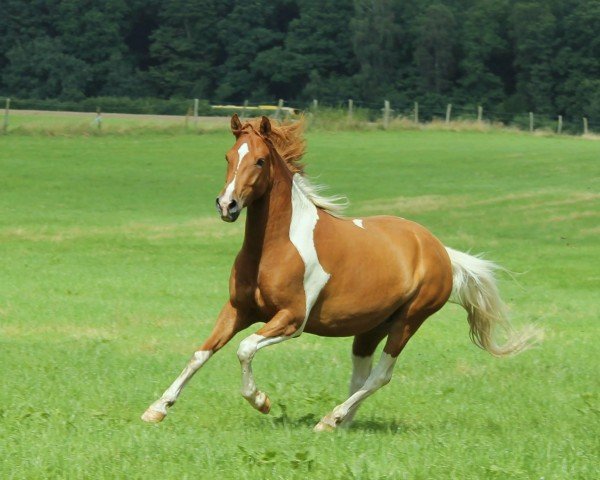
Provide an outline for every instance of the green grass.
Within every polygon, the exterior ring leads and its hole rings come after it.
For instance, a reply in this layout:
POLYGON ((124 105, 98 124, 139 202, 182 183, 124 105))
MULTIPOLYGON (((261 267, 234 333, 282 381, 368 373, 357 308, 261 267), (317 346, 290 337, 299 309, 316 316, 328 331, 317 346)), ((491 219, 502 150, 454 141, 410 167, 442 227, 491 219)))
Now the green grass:
POLYGON ((501 284, 517 323, 539 322, 547 331, 543 345, 512 359, 497 360, 470 344, 464 311, 450 305, 427 321, 402 354, 391 383, 364 403, 353 428, 331 434, 313 434, 312 426, 345 397, 350 371, 350 339, 327 339, 308 336, 260 351, 255 360, 256 379, 273 400, 272 414, 264 417, 252 409, 239 395, 240 373, 235 353, 241 334, 198 373, 162 425, 143 425, 138 416, 167 387, 208 332, 226 296, 229 269, 243 236, 243 218, 232 226, 219 221, 212 204, 224 178, 223 152, 233 143, 228 134, 115 136, 58 138, 12 135, 0 138, 0 435, 0 478, 325 478, 329 479, 474 478, 590 479, 597 477, 600 431, 598 284, 600 185, 600 143, 572 138, 537 138, 525 134, 427 131, 380 132, 310 133, 308 171, 351 199, 350 214, 393 213, 422 222, 450 247, 481 252, 521 275, 501 284))

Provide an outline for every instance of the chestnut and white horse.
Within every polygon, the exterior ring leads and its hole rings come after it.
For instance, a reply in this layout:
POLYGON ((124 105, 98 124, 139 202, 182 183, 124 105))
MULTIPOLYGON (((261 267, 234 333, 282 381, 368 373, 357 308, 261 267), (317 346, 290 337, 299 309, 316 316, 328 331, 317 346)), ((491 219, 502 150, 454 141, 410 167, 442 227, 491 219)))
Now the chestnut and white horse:
POLYGON ((185 368, 163 395, 146 410, 141 419, 157 423, 164 418, 190 378, 238 332, 257 322, 266 322, 262 327, 242 341, 237 352, 242 372, 242 395, 257 411, 268 413, 271 405, 267 394, 257 388, 252 370, 252 361, 258 350, 309 333, 324 336, 354 336, 352 351, 353 365, 349 397, 321 419, 314 430, 331 430, 343 423, 348 424, 361 402, 390 381, 397 358, 411 337, 425 320, 449 301, 462 305, 467 311, 471 337, 476 344, 497 357, 527 349, 537 335, 534 329, 517 333, 510 327, 494 278, 496 264, 446 247, 425 228, 411 221, 391 216, 344 218, 340 213, 339 198, 326 198, 303 176, 303 165, 299 162, 305 150, 301 124, 273 125, 266 117, 244 124, 234 114, 230 123, 236 142, 226 155, 227 165, 226 183, 215 204, 223 221, 234 222, 244 207, 248 208, 244 242, 232 268, 229 284, 229 296, 209 337, 193 355, 185 368), (498 325, 507 329, 508 341, 500 346, 494 341, 493 332, 498 325), (379 362, 372 368, 374 350, 387 337, 379 362))

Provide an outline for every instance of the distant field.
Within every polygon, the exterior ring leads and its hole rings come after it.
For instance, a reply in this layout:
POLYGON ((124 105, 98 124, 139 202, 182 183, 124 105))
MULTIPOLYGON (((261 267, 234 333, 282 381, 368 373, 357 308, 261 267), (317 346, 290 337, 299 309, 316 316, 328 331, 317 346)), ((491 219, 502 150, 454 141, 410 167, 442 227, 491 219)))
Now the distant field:
MULTIPOLYGON (((9 132, 18 133, 36 133, 59 134, 87 133, 92 134, 99 132, 96 112, 65 112, 22 110, 11 110, 9 118, 9 132)), ((153 115, 101 113, 100 131, 109 133, 113 132, 118 133, 124 131, 147 129, 150 131, 158 129, 170 129, 177 128, 183 130, 187 129, 191 131, 197 128, 210 129, 224 127, 229 124, 229 117, 199 117, 196 124, 193 117, 170 115, 153 115)))
POLYGON ((402 354, 391 383, 365 402, 352 429, 326 435, 311 432, 320 417, 345 398, 350 372, 350 339, 326 339, 308 336, 260 351, 255 360, 255 376, 274 402, 270 416, 263 416, 252 409, 239 394, 240 372, 235 353, 241 334, 198 373, 162 425, 144 425, 138 417, 173 379, 208 332, 227 294, 228 272, 243 235, 243 218, 235 224, 223 224, 214 213, 213 201, 224 180, 224 152, 233 141, 224 131, 197 135, 138 135, 53 137, 15 134, 0 138, 0 360, 2 368, 0 387, 0 478, 139 478, 508 479, 597 479, 600 450, 600 336, 598 295, 600 246, 600 143, 565 137, 544 138, 503 132, 377 131, 309 134, 308 171, 335 192, 349 195, 351 216, 391 212, 427 225, 447 246, 485 254, 520 275, 501 284, 516 322, 539 322, 548 332, 543 345, 512 359, 496 360, 470 343, 465 313, 451 305, 427 321, 402 354))

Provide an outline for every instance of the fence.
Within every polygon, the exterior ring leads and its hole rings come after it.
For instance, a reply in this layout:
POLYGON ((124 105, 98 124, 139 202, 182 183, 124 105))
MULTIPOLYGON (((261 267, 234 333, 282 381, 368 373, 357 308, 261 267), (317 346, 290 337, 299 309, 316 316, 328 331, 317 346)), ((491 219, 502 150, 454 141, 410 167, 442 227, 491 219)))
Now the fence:
POLYGON ((406 105, 394 105, 386 99, 379 104, 350 99, 343 101, 324 103, 315 98, 309 102, 286 102, 281 99, 277 101, 253 102, 246 100, 236 105, 211 105, 208 101, 196 99, 191 100, 179 99, 166 100, 154 99, 121 99, 108 97, 85 100, 79 103, 54 100, 17 100, 6 98, 2 130, 3 134, 11 131, 11 108, 20 111, 24 109, 45 111, 96 112, 88 125, 100 132, 107 119, 103 111, 131 115, 162 115, 178 122, 182 119, 186 128, 201 126, 200 117, 217 116, 225 117, 237 112, 242 118, 263 115, 268 115, 280 120, 291 118, 303 113, 315 120, 321 119, 323 124, 328 120, 333 121, 345 120, 347 126, 364 124, 387 129, 401 122, 417 125, 437 122, 449 125, 455 122, 467 122, 471 124, 509 126, 532 132, 541 130, 564 134, 586 135, 600 132, 600 122, 583 116, 576 118, 532 112, 509 112, 493 110, 482 105, 462 106, 449 103, 443 109, 438 105, 416 101, 406 105))
MULTIPOLYGON (((340 102, 329 107, 340 112, 345 112, 348 119, 361 118, 365 121, 379 123, 383 129, 389 128, 395 120, 409 121, 415 124, 424 124, 432 122, 438 122, 448 124, 459 121, 483 124, 496 124, 500 126, 516 127, 522 130, 533 132, 541 130, 564 134, 586 135, 600 132, 600 119, 593 119, 583 116, 579 118, 533 112, 508 112, 485 108, 483 105, 465 106, 456 105, 449 103, 442 109, 439 105, 423 104, 417 101, 409 105, 394 105, 385 99, 380 104, 363 102, 351 99, 344 102, 340 102)), ((317 100, 313 100, 312 104, 305 104, 303 110, 318 116, 319 111, 313 107, 318 104, 317 100)))

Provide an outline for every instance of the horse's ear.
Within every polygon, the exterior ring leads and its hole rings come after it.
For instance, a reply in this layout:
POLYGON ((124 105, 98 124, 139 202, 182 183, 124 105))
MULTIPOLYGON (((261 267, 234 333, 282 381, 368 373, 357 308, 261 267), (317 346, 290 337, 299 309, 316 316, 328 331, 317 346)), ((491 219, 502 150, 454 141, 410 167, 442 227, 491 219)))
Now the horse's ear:
POLYGON ((242 124, 237 114, 238 113, 234 113, 231 118, 231 129, 233 134, 237 137, 240 135, 242 128, 242 124))
POLYGON ((263 136, 267 137, 270 135, 271 131, 271 125, 270 121, 266 116, 262 116, 260 127, 260 132, 263 136))

